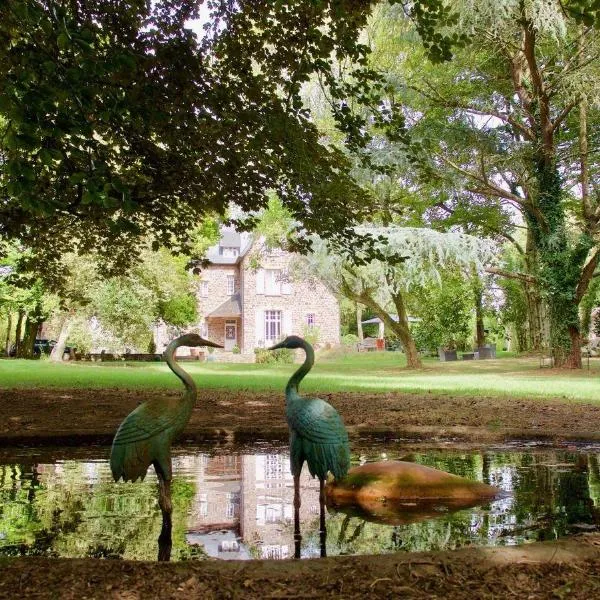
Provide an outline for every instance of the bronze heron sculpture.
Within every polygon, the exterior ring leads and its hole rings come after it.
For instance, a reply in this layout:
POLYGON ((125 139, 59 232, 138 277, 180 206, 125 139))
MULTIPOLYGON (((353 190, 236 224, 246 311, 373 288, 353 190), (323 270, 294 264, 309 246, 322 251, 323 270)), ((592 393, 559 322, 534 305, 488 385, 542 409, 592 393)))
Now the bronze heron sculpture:
POLYGON ((192 378, 174 360, 175 350, 181 346, 200 346, 223 347, 196 334, 185 334, 172 341, 163 355, 169 367, 185 386, 185 392, 181 398, 160 398, 148 400, 137 407, 124 419, 116 433, 111 449, 110 464, 114 479, 134 482, 139 478, 143 480, 150 465, 154 466, 159 484, 159 503, 163 519, 161 533, 159 539, 159 560, 168 560, 170 555, 171 525, 172 504, 171 499, 171 484, 172 474, 171 445, 173 441, 184 429, 189 420, 197 398, 197 388, 192 378))
POLYGON ((300 528, 299 519, 300 499, 299 480, 304 461, 308 464, 310 474, 319 478, 321 556, 325 556, 326 531, 325 526, 325 506, 324 483, 330 471, 336 479, 346 475, 350 465, 350 455, 348 435, 340 415, 331 405, 322 399, 301 397, 298 392, 298 385, 314 365, 314 350, 310 344, 298 336, 289 336, 281 342, 273 346, 269 350, 284 348, 293 349, 301 348, 305 351, 306 357, 304 362, 291 377, 285 389, 286 401, 286 417, 290 431, 290 461, 294 482, 294 533, 296 558, 300 558, 300 528))

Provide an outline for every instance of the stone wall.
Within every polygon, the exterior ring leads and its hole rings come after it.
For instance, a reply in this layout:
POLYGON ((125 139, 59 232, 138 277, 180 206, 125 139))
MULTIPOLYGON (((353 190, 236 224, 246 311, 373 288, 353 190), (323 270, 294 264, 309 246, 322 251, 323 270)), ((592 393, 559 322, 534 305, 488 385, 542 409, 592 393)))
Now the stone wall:
POLYGON ((208 297, 201 297, 201 283, 198 284, 197 299, 198 314, 204 317, 212 312, 231 297, 227 292, 227 276, 232 274, 235 278, 235 284, 234 293, 238 293, 240 290, 239 266, 235 265, 210 265, 202 270, 199 276, 201 281, 206 281, 208 284, 208 297))

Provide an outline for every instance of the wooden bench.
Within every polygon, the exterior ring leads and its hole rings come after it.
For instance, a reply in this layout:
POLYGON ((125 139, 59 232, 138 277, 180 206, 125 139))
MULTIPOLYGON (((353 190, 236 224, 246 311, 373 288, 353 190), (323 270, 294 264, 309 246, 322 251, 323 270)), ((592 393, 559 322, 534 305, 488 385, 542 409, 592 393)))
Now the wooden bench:
POLYGON ((363 342, 357 342, 357 351, 374 351, 385 350, 385 339, 373 338, 368 337, 363 340, 363 342))

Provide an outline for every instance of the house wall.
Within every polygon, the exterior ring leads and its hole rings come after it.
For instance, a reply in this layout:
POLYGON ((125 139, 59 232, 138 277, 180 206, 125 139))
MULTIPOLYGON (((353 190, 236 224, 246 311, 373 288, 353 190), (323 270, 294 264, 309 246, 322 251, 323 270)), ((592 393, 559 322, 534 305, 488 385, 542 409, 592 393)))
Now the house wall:
MULTIPOLYGON (((307 321, 307 314, 312 313, 315 317, 315 325, 318 329, 317 347, 329 344, 336 345, 340 343, 340 313, 338 301, 323 284, 317 281, 290 280, 289 293, 274 295, 257 293, 257 269, 252 265, 248 254, 241 261, 242 300, 244 327, 244 335, 242 353, 253 353, 255 347, 265 347, 264 332, 264 310, 279 310, 283 312, 282 335, 304 335, 307 321)), ((261 268, 287 270, 293 258, 292 254, 279 250, 261 256, 261 268)))
POLYGON ((201 271, 199 276, 201 281, 208 281, 208 297, 201 297, 201 283, 198 284, 197 301, 198 314, 203 317, 213 311, 231 297, 227 292, 227 275, 235 275, 235 286, 234 293, 240 292, 240 286, 239 265, 210 265, 201 271))

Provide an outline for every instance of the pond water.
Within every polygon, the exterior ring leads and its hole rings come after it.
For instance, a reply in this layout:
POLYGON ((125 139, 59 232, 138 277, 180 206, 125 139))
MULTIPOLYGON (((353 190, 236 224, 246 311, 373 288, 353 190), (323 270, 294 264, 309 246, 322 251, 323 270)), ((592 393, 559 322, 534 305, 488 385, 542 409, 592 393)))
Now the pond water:
MULTIPOLYGON (((419 451, 407 455, 400 444, 386 443, 384 447, 369 449, 354 457, 354 463, 385 458, 409 460, 500 487, 507 494, 496 501, 456 512, 440 511, 439 517, 392 526, 330 511, 327 516, 327 555, 450 549, 467 545, 513 545, 595 529, 600 520, 600 448, 554 449, 516 448, 487 451, 419 451)), ((157 539, 161 525, 156 479, 151 468, 144 483, 113 484, 107 460, 108 449, 93 450, 91 458, 66 459, 69 450, 60 449, 61 460, 50 460, 32 450, 0 455, 0 555, 38 555, 72 557, 102 557, 155 560, 157 553, 157 539)), ((179 448, 174 459, 172 561, 210 556, 223 559, 282 558, 293 557, 293 484, 286 448, 267 447, 261 450, 179 448)), ((301 481, 302 557, 319 556, 319 520, 318 481, 310 478, 305 468, 301 481)))

